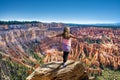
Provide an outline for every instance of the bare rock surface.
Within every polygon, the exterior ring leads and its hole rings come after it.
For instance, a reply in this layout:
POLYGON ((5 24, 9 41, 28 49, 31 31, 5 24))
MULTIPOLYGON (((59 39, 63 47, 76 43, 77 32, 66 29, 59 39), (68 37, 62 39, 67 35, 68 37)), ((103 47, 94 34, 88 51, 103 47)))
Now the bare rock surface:
POLYGON ((77 61, 76 62, 71 60, 70 60, 68 61, 67 61, 66 65, 67 65, 66 67, 62 67, 62 62, 52 62, 45 64, 40 67, 37 68, 32 74, 27 77, 27 80, 88 80, 88 76, 87 73, 84 72, 85 68, 84 70, 84 67, 81 62, 77 61))

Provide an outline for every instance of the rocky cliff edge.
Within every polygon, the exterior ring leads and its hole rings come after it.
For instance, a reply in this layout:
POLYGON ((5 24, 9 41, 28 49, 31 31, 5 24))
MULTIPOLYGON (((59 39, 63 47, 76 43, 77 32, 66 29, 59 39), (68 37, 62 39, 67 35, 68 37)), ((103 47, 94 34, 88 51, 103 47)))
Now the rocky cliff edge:
POLYGON ((89 80, 88 77, 87 73, 85 73, 85 69, 81 62, 77 61, 73 61, 69 60, 69 62, 68 60, 66 64, 68 65, 66 67, 62 67, 62 62, 52 62, 45 64, 44 64, 40 67, 39 67, 31 74, 25 79, 28 80, 89 80))

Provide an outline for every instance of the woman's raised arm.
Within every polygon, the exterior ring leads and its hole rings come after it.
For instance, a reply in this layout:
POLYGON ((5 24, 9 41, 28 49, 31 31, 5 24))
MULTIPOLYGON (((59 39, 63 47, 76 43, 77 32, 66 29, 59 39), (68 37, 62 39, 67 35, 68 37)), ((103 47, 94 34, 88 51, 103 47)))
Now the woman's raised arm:
POLYGON ((77 37, 71 34, 70 36, 72 37, 70 38, 81 39, 80 35, 79 37, 77 37))
POLYGON ((48 36, 50 38, 59 37, 63 35, 61 34, 56 34, 58 35, 48 36))

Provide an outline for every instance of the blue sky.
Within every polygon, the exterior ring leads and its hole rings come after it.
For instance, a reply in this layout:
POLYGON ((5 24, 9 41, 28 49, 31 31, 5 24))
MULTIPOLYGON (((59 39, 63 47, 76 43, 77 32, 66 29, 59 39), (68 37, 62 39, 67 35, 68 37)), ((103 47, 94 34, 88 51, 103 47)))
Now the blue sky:
POLYGON ((120 22, 120 0, 0 0, 0 20, 9 20, 30 21, 37 20, 35 21, 48 22, 57 22, 74 23, 109 23, 115 23, 120 22))

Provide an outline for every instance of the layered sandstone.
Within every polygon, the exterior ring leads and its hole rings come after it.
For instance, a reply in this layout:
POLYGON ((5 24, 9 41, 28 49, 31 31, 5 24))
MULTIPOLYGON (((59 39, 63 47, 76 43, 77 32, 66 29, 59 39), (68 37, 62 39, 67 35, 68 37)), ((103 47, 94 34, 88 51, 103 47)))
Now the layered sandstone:
POLYGON ((83 72, 85 71, 85 69, 81 62, 77 61, 78 62, 70 61, 69 61, 65 64, 67 64, 67 66, 63 68, 61 65, 61 62, 53 62, 45 64, 41 67, 38 67, 28 78, 27 76, 27 80, 88 80, 88 76, 87 73, 83 72))

